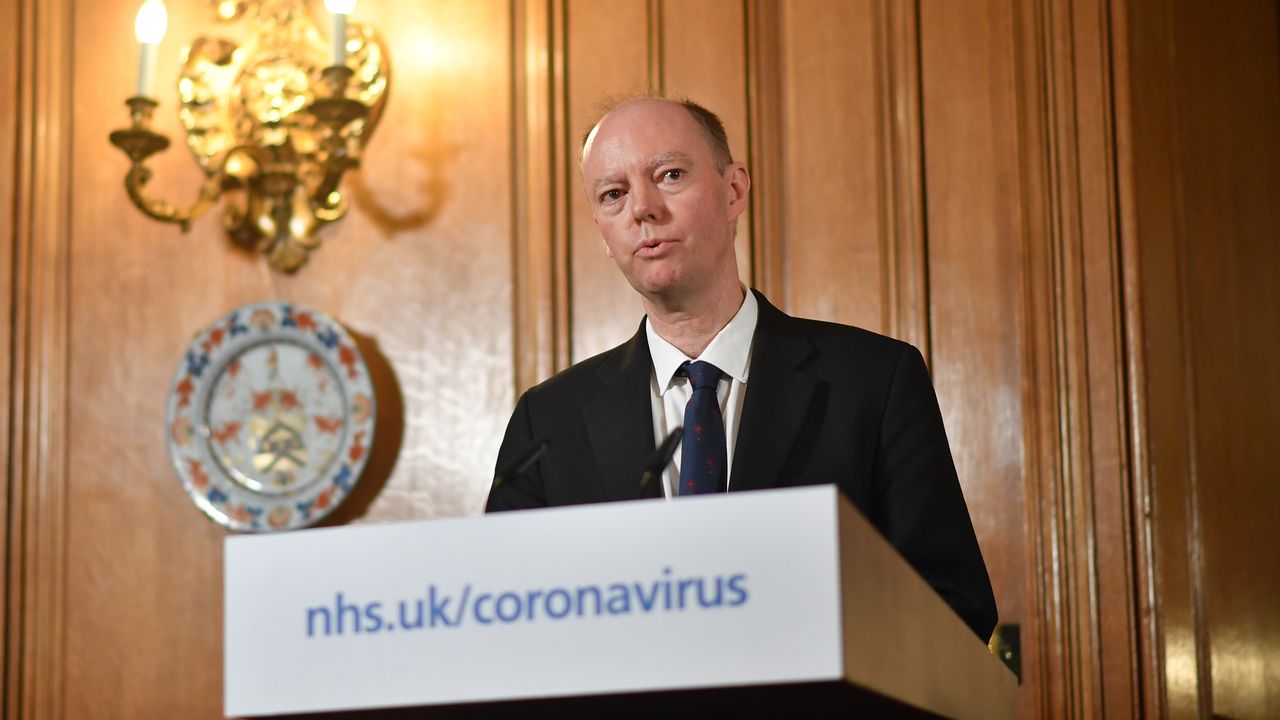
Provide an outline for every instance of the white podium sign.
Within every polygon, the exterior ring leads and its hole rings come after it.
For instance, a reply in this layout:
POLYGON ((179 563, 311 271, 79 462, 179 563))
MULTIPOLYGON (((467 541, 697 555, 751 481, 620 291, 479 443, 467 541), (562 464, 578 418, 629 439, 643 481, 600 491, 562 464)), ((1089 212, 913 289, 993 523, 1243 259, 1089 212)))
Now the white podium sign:
POLYGON ((225 711, 228 717, 670 689, 839 679, 843 675, 836 488, 818 487, 517 512, 482 517, 306 530, 276 535, 227 537, 225 545, 225 711))

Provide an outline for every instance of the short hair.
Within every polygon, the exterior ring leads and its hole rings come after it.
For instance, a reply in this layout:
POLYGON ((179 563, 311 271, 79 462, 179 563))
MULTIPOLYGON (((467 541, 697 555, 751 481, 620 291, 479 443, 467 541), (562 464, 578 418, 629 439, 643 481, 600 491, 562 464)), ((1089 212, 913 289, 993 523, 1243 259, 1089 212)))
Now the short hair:
POLYGON ((620 97, 607 98, 601 105, 598 114, 581 140, 580 151, 585 150, 586 144, 594 130, 607 115, 624 106, 637 102, 651 100, 674 103, 684 108, 695 122, 704 138, 708 143, 718 172, 723 173, 733 160, 723 123, 717 115, 703 106, 687 98, 672 99, 659 95, 632 95, 620 97))

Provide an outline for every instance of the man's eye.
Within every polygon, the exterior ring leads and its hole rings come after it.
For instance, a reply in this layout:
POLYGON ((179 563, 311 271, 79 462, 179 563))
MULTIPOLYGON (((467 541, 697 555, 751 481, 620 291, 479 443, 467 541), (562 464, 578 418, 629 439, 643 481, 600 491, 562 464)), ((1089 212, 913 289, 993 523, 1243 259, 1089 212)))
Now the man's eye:
POLYGON ((682 178, 685 173, 683 170, 677 169, 672 169, 665 171, 663 175, 666 180, 672 181, 676 181, 682 178))
POLYGON ((620 198, 622 194, 621 190, 614 189, 604 192, 600 197, 600 202, 609 202, 614 201, 620 198))

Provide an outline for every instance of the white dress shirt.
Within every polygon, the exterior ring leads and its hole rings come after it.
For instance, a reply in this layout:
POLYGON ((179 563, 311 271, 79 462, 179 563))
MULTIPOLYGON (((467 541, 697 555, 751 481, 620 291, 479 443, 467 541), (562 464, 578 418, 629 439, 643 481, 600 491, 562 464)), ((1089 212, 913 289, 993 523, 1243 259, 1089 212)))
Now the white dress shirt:
MULTIPOLYGON (((723 372, 717 387, 717 397, 725 423, 726 451, 726 479, 731 476, 736 438, 746 391, 753 338, 758 316, 758 302, 750 290, 745 290, 745 300, 731 321, 716 335, 698 358, 690 358, 660 336, 646 319, 646 331, 653 367, 651 378, 651 404, 656 448, 672 429, 683 425, 685 409, 692 391, 688 378, 675 376, 680 364, 690 360, 710 362, 723 372)), ((678 495, 679 470, 682 451, 678 448, 673 461, 663 472, 664 495, 668 499, 678 495)))

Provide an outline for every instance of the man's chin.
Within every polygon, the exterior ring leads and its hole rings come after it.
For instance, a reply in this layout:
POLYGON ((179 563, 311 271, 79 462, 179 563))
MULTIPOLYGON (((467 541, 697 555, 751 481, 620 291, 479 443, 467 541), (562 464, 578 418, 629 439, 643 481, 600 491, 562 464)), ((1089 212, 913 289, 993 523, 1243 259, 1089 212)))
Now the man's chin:
POLYGON ((646 294, 663 294, 677 291, 683 282, 679 272, 665 271, 663 272, 651 272, 638 279, 639 287, 637 289, 646 294))
POLYGON ((673 278, 660 280, 649 280, 638 283, 633 283, 633 288, 649 302, 670 308, 679 306, 692 294, 692 290, 673 278))

